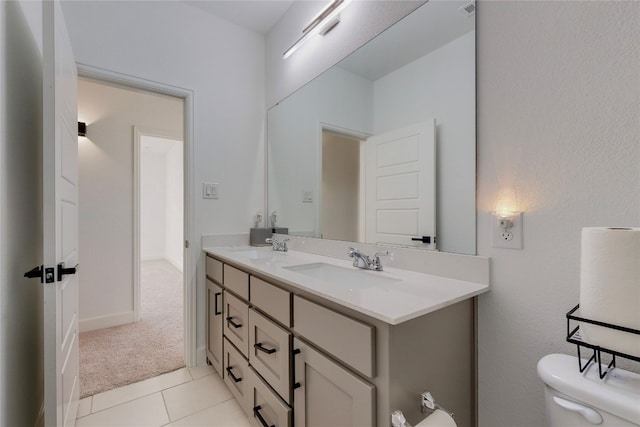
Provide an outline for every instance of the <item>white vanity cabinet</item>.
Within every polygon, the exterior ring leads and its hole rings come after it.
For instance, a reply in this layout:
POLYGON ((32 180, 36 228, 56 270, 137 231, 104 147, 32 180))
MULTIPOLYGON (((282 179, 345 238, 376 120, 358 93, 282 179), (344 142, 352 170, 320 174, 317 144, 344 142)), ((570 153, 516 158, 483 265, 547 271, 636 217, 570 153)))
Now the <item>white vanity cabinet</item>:
MULTIPOLYGON (((392 324, 311 293, 289 281, 279 280, 274 274, 266 275, 260 269, 224 256, 224 252, 219 259, 207 254, 208 285, 212 290, 208 313, 208 324, 214 325, 217 288, 213 287, 214 268, 222 286, 225 381, 248 416, 257 427, 351 426, 388 427, 393 410, 402 410, 410 423, 415 425, 422 417, 419 405, 420 392, 430 391, 439 403, 453 413, 458 427, 472 427, 476 425, 476 367, 475 302, 473 298, 464 299, 428 313, 397 324, 392 324)), ((208 346, 208 357, 212 364, 215 354, 208 346)), ((209 333, 209 341, 220 340, 217 335, 209 333)))

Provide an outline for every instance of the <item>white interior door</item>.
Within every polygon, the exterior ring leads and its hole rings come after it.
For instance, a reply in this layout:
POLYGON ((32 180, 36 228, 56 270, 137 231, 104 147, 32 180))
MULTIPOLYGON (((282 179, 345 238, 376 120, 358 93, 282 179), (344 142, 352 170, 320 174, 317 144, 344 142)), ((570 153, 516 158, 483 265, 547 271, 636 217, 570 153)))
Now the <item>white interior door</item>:
POLYGON ((74 268, 78 263, 78 211, 77 202, 78 196, 77 179, 78 175, 77 96, 77 71, 60 4, 56 1, 43 1, 43 222, 43 251, 45 271, 44 303, 44 413, 46 426, 75 425, 79 389, 78 346, 78 283, 74 268))
POLYGON ((365 204, 365 222, 366 242, 371 243, 413 246, 435 249, 435 185, 436 179, 435 146, 435 118, 422 123, 395 130, 369 138, 366 143, 365 204))

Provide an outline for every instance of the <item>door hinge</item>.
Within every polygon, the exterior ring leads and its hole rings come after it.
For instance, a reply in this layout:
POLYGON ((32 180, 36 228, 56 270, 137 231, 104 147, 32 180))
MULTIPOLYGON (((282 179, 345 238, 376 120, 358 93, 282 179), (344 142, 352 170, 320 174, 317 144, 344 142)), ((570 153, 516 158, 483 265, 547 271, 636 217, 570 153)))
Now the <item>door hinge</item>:
POLYGON ((189 248, 189 241, 187 240, 185 240, 185 248, 189 248))

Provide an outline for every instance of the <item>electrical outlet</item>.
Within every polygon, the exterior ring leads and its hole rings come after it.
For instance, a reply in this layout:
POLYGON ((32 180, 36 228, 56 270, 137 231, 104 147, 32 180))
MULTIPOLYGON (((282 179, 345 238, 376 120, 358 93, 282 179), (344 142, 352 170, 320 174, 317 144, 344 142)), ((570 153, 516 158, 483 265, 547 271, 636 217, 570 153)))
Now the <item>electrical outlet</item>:
POLYGON ((303 203, 312 203, 313 201, 313 191, 311 190, 304 190, 303 193, 303 203))
POLYGON ((523 221, 523 216, 522 212, 517 212, 513 213, 513 217, 509 219, 500 218, 495 212, 492 212, 490 219, 491 246, 495 248, 522 249, 523 221))

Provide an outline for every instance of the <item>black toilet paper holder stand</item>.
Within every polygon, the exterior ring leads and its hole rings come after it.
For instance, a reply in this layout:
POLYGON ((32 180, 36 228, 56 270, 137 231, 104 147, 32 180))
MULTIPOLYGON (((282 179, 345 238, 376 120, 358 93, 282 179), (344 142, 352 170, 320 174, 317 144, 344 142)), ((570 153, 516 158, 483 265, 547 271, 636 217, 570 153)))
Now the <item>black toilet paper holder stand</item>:
POLYGON ((572 322, 579 322, 591 324, 631 334, 640 335, 640 330, 591 319, 576 314, 579 308, 579 304, 566 313, 567 323, 567 332, 566 341, 577 345, 578 359, 579 368, 581 373, 585 371, 592 362, 598 364, 598 371, 600 379, 604 379, 607 374, 616 366, 616 357, 627 359, 640 362, 640 357, 620 352, 586 342, 582 337, 579 323, 572 329, 572 322), (582 364, 581 350, 582 346, 593 351, 593 353, 586 363, 582 364), (603 371, 602 353, 610 355, 612 359, 603 371))

